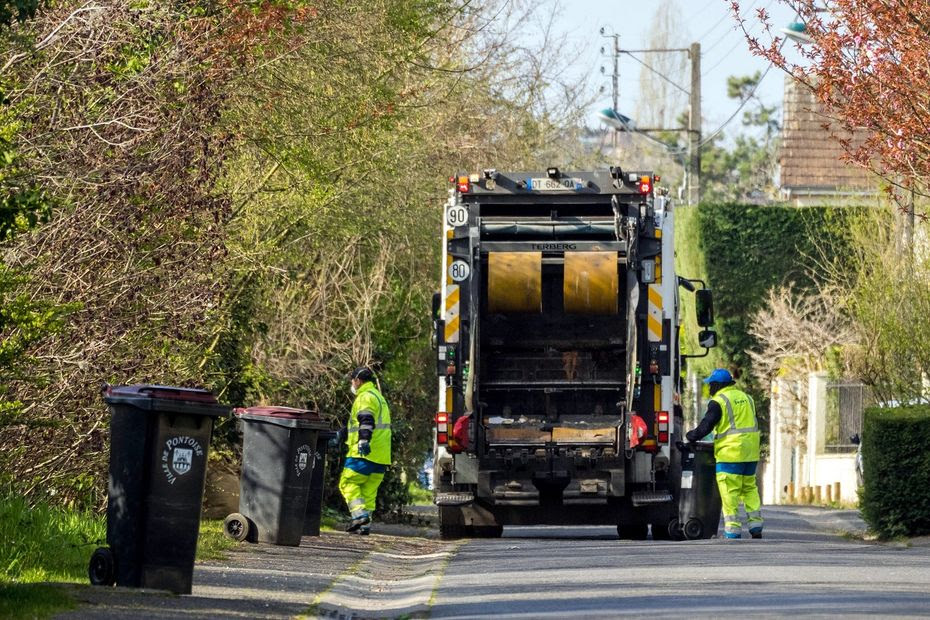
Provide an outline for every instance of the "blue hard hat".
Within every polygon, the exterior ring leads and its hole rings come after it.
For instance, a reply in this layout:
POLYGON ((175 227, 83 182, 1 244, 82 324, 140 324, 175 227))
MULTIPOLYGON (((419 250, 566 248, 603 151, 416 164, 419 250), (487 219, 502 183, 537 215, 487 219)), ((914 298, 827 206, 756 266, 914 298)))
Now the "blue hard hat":
POLYGON ((713 383, 732 383, 733 379, 731 373, 727 369, 717 368, 702 382, 706 384, 713 383))

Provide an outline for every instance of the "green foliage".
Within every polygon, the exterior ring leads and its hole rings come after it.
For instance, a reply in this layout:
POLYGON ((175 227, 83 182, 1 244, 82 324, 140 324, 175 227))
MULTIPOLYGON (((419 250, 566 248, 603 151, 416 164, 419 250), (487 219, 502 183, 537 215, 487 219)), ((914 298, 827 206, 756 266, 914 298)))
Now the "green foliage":
POLYGON ((870 408, 865 411, 862 436, 862 454, 864 466, 864 486, 860 493, 860 509, 864 519, 872 531, 884 539, 905 536, 918 536, 930 534, 930 469, 930 406, 910 406, 897 408, 870 408))
POLYGON ((709 285, 714 293, 716 326, 720 333, 719 357, 748 370, 751 364, 747 351, 755 345, 748 333, 749 321, 760 306, 767 292, 775 285, 793 282, 801 290, 810 288, 823 253, 832 256, 841 255, 844 242, 846 222, 850 212, 838 209, 820 208, 765 207, 734 204, 702 204, 698 211, 698 231, 709 285))
MULTIPOLYGON (((843 257, 848 254, 850 222, 860 213, 855 210, 836 208, 805 208, 759 206, 728 203, 705 203, 698 206, 676 209, 676 262, 679 275, 703 279, 714 293, 715 329, 718 333, 718 346, 708 357, 689 361, 690 367, 700 376, 706 376, 712 368, 735 365, 743 371, 741 383, 755 399, 761 418, 766 420, 768 408, 768 387, 755 384, 752 375, 752 363, 748 352, 757 346, 749 331, 750 323, 773 286, 792 283, 802 292, 814 285, 813 273, 844 272, 848 267, 843 257)), ((682 291, 682 350, 687 353, 699 352, 692 294, 682 291)))
POLYGON ((64 510, 41 504, 30 506, 24 497, 13 495, 0 496, 0 540, 5 541, 0 548, 0 581, 27 582, 55 581, 86 582, 88 560, 96 547, 105 544, 106 530, 104 519, 91 513, 64 510))
POLYGON ((42 3, 41 0, 0 0, 0 25, 10 27, 15 21, 21 23, 33 17, 42 3))
MULTIPOLYGON (((845 308, 858 327, 860 336, 858 349, 853 357, 855 373, 871 386, 873 392, 880 401, 929 402, 925 382, 930 373, 930 323, 926 320, 930 312, 930 259, 917 241, 910 248, 892 213, 884 210, 875 209, 861 212, 850 227, 852 243, 847 254, 850 268, 830 274, 836 285, 846 291, 845 308)), ((917 238, 921 238, 921 231, 918 227, 917 238)))

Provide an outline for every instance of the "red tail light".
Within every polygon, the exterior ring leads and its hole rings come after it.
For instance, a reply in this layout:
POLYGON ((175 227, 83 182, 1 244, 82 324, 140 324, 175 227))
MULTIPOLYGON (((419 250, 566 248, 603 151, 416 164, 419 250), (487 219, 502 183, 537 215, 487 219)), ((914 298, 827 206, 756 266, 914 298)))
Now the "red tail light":
POLYGON ((449 414, 446 412, 437 412, 435 419, 437 435, 437 443, 444 444, 448 444, 448 430, 449 414))
POLYGON ((657 434, 659 443, 669 443, 669 413, 664 411, 659 411, 657 414, 657 434))
POLYGON ((463 193, 469 193, 470 189, 470 181, 468 176, 459 176, 457 179, 456 188, 458 192, 463 193))
POLYGON ((641 177, 639 183, 639 192, 645 195, 651 193, 653 184, 651 177, 645 175, 641 177))

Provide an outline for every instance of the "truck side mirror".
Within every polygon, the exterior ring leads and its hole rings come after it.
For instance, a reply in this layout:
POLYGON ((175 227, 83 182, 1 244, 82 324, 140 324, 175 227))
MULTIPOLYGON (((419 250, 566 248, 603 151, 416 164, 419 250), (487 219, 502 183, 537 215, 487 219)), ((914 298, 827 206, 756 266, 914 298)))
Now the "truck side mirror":
POLYGON ((701 289, 696 292, 696 308, 697 324, 702 327, 707 327, 713 325, 714 321, 713 300, 713 296, 710 289, 701 289))
POLYGON ((715 331, 709 330, 702 330, 698 335, 698 340, 700 345, 705 348, 709 349, 715 347, 717 344, 717 335, 715 331))

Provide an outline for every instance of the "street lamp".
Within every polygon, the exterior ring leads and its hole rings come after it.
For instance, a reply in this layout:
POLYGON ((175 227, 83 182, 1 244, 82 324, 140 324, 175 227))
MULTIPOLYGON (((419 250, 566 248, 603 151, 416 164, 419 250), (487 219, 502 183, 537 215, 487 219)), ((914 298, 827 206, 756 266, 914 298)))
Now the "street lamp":
POLYGON ((618 131, 634 131, 634 123, 632 119, 611 108, 604 108, 597 113, 598 118, 610 127, 618 131))
POLYGON ((808 44, 813 42, 813 40, 807 32, 807 28, 805 23, 796 21, 791 23, 786 27, 779 30, 793 41, 803 44, 808 44))

